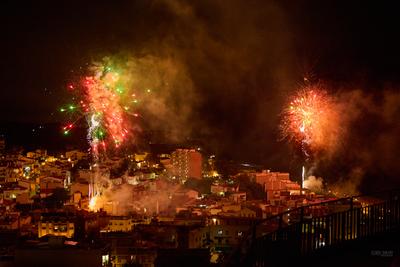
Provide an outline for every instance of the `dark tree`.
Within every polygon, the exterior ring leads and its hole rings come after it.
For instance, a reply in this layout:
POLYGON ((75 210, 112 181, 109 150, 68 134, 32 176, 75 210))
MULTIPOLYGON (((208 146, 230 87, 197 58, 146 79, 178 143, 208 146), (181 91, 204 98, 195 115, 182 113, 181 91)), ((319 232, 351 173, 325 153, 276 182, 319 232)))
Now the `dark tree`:
POLYGON ((52 195, 44 199, 44 203, 47 208, 59 208, 63 207, 64 203, 70 198, 69 192, 66 189, 62 188, 55 188, 52 195))
POLYGON ((203 194, 208 194, 211 192, 211 188, 212 180, 206 179, 201 179, 201 180, 194 178, 189 178, 185 183, 185 187, 191 189, 195 190, 203 194))
POLYGON ((240 191, 244 191, 247 195, 247 199, 252 200, 265 199, 266 195, 262 185, 256 183, 251 181, 247 174, 242 174, 238 176, 237 175, 236 180, 239 185, 239 187, 240 191))

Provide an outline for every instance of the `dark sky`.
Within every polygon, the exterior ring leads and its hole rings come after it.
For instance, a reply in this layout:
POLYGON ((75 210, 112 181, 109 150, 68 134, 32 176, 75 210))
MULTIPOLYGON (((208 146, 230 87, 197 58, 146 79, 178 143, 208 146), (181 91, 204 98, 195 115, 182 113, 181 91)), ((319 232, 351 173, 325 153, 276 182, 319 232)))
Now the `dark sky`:
MULTIPOLYGON (((65 83, 72 77, 71 72, 100 55, 112 54, 122 49, 145 46, 149 40, 162 40, 178 31, 185 31, 188 25, 180 25, 174 14, 160 1, 74 1, 2 1, 1 6, 2 49, 1 72, 2 87, 1 94, 1 120, 42 121, 51 121, 50 113, 54 111, 60 94, 64 89, 65 83)), ((290 51, 285 63, 293 72, 293 81, 304 71, 312 71, 320 78, 340 82, 344 81, 353 83, 363 81, 384 82, 397 81, 400 64, 399 19, 395 6, 385 1, 373 4, 366 1, 303 1, 270 1, 204 1, 188 1, 195 11, 198 19, 210 37, 230 46, 242 38, 248 38, 247 33, 260 33, 259 38, 252 36, 252 43, 240 42, 233 49, 257 48, 253 53, 262 56, 271 56, 261 50, 270 48, 268 43, 286 41, 285 47, 290 51), (238 27, 236 34, 234 28, 227 28, 222 21, 228 15, 232 27, 238 27), (271 5, 277 6, 276 10, 271 10, 271 5), (257 21, 251 21, 255 15, 257 21), (261 34, 270 34, 267 38, 261 34)), ((256 77, 258 82, 256 86, 271 85, 271 77, 256 77)), ((267 63, 276 67, 276 62, 265 60, 258 65, 268 69, 267 63)), ((228 73, 215 73, 223 84, 228 73)), ((211 50, 210 60, 221 61, 225 64, 229 59, 214 58, 211 50)), ((233 73, 240 59, 232 57, 233 73)), ((206 88, 208 81, 194 81, 206 88)), ((215 63, 210 61, 210 68, 215 63)))
POLYGON ((68 97, 64 87, 78 69, 96 59, 126 51, 130 53, 169 54, 180 59, 187 68, 199 100, 192 108, 191 121, 197 122, 190 125, 195 136, 201 136, 216 148, 220 154, 262 163, 287 167, 290 160, 283 160, 281 155, 288 155, 287 148, 277 141, 277 126, 281 109, 288 94, 294 90, 304 75, 323 80, 345 91, 355 87, 374 96, 387 86, 398 86, 400 65, 400 42, 398 9, 388 1, 334 1, 327 0, 269 1, 264 0, 242 1, 235 0, 179 1, 144 0, 140 1, 1 1, 1 74, 0 121, 39 122, 56 122, 62 120, 57 113, 58 106, 68 97))

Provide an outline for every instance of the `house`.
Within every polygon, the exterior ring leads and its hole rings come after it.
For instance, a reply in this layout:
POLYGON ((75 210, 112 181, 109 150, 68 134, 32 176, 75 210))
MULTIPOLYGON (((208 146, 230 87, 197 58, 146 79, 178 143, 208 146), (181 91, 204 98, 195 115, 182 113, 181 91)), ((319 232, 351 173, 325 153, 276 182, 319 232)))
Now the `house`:
POLYGON ((62 213, 58 214, 49 213, 47 214, 42 214, 41 218, 38 224, 38 236, 39 238, 43 236, 49 235, 56 236, 63 236, 69 238, 73 238, 75 231, 75 226, 74 217, 72 217, 62 213))
POLYGON ((134 225, 131 217, 121 216, 114 216, 110 217, 108 225, 104 228, 103 227, 102 232, 128 232, 133 230, 133 225, 134 225))

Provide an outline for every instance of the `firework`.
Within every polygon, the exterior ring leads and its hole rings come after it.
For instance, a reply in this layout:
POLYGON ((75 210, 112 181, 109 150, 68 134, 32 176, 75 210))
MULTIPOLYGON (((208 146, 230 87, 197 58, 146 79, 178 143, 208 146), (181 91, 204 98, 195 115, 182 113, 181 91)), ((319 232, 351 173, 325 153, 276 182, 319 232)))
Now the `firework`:
POLYGON ((89 209, 95 211, 96 211, 96 207, 97 201, 98 196, 97 195, 93 196, 91 199, 90 197, 89 205, 89 209))
POLYGON ((338 113, 333 98, 328 95, 326 91, 322 90, 319 85, 313 85, 307 86, 299 90, 290 101, 287 107, 284 111, 280 127, 282 139, 285 139, 297 146, 299 145, 306 159, 310 157, 313 152, 331 149, 336 143, 340 126, 338 123, 338 113))
MULTIPOLYGON (((75 103, 60 108, 60 112, 67 113, 72 119, 63 128, 64 135, 68 135, 78 121, 85 118, 88 126, 87 134, 87 138, 94 156, 97 157, 101 151, 106 151, 106 148, 118 148, 132 135, 129 130, 131 128, 129 117, 140 117, 137 110, 139 101, 137 95, 141 95, 141 91, 133 92, 130 86, 131 82, 130 74, 122 67, 115 64, 107 58, 102 64, 94 64, 89 68, 88 73, 75 84, 71 84, 67 86, 68 90, 72 92, 75 103)), ((147 88, 142 88, 142 94, 148 94, 152 91, 147 88)))
MULTIPOLYGON (((69 122, 62 128, 64 135, 69 135, 70 131, 79 123, 86 121, 87 125, 87 138, 93 158, 94 164, 92 165, 94 173, 90 186, 89 199, 89 210, 96 211, 101 204, 104 197, 102 194, 108 187, 103 185, 104 178, 99 169, 100 154, 106 156, 108 150, 115 150, 122 146, 128 139, 131 140, 135 137, 131 130, 137 128, 136 125, 131 124, 137 120, 136 118, 143 116, 138 112, 142 101, 146 103, 151 98, 152 86, 154 83, 150 76, 142 77, 143 73, 138 71, 139 68, 133 68, 127 62, 123 63, 117 61, 106 57, 101 63, 93 63, 85 72, 85 74, 78 78, 76 82, 70 84, 66 87, 72 96, 72 103, 61 107, 60 111, 69 117, 69 122)), ((134 62, 129 62, 135 66, 134 62)))

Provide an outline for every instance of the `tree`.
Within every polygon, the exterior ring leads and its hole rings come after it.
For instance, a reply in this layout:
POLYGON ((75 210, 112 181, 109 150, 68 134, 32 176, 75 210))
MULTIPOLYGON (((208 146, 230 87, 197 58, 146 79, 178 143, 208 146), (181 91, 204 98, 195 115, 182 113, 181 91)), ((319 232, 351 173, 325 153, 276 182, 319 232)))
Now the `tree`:
POLYGON ((189 178, 184 184, 186 188, 195 190, 201 193, 202 194, 209 194, 211 190, 211 187, 212 181, 208 179, 203 179, 189 178))
POLYGON ((247 195, 247 199, 251 200, 264 199, 265 199, 266 195, 263 186, 257 183, 250 181, 250 179, 247 174, 242 174, 238 176, 237 175, 236 179, 239 185, 240 191, 244 191, 247 195))
POLYGON ((52 195, 44 199, 44 202, 47 208, 59 208, 63 207, 64 203, 70 198, 69 192, 66 189, 62 188, 55 188, 53 191, 52 195))

